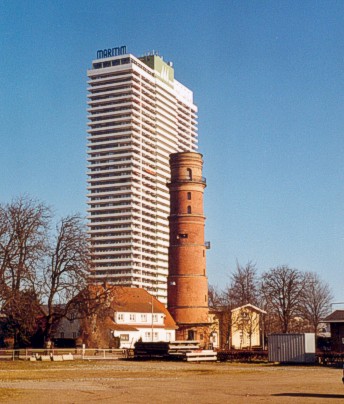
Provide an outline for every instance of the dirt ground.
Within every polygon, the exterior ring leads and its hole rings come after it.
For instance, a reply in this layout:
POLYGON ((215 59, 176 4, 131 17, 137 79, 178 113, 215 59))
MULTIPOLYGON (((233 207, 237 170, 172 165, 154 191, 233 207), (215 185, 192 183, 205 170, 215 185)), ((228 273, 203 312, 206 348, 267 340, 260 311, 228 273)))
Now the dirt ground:
POLYGON ((344 400, 344 386, 341 380, 343 370, 323 367, 282 366, 266 364, 199 363, 144 361, 145 362, 117 361, 34 362, 0 362, 0 402, 13 403, 89 403, 97 402, 106 403, 236 403, 278 403, 320 403, 344 400))

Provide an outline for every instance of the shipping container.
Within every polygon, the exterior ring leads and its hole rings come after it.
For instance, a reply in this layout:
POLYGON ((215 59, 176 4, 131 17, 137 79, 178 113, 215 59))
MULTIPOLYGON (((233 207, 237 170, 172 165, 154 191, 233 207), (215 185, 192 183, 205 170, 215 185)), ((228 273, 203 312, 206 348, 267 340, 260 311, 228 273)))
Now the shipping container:
POLYGON ((315 333, 304 333, 302 334, 272 334, 268 336, 268 358, 269 362, 296 363, 314 363, 316 359, 315 356, 315 333))

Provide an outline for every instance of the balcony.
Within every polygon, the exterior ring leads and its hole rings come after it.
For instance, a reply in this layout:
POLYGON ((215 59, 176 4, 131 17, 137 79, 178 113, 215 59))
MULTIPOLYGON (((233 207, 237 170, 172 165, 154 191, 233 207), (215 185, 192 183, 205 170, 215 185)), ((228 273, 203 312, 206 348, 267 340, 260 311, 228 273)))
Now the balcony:
POLYGON ((173 183, 187 183, 191 182, 196 183, 201 183, 205 185, 206 185, 206 178, 204 177, 192 178, 188 177, 185 177, 181 178, 176 178, 171 181, 171 180, 167 182, 167 185, 171 185, 173 183))

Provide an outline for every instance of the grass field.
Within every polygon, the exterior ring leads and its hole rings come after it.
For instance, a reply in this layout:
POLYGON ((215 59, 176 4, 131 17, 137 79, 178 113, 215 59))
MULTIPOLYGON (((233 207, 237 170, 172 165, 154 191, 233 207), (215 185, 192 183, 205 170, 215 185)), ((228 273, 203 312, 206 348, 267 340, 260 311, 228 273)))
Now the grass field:
POLYGON ((271 402, 286 403, 316 403, 344 401, 344 387, 341 380, 343 370, 323 367, 276 366, 269 364, 197 363, 147 361, 143 362, 123 361, 34 362, 17 361, 13 362, 0 361, 0 401, 9 403, 82 403, 94 402, 117 403, 241 403, 271 402))

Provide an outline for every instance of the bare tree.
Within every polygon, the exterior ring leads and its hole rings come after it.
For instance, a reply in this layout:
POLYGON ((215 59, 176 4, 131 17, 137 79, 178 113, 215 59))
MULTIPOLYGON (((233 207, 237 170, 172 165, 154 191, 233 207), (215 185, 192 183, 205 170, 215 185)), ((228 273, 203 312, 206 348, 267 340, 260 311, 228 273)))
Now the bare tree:
POLYGON ((16 291, 8 298, 1 311, 2 316, 0 318, 0 339, 2 345, 7 340, 13 341, 14 348, 26 346, 30 345, 32 341, 31 339, 37 328, 37 317, 41 314, 38 296, 34 290, 27 289, 22 291, 16 291))
POLYGON ((296 317, 300 315, 301 306, 304 298, 303 297, 304 286, 305 282, 302 273, 296 269, 292 269, 287 266, 281 266, 269 270, 263 274, 261 291, 266 303, 266 310, 269 316, 275 317, 278 320, 280 331, 286 333, 289 331, 292 320, 296 317))
POLYGON ((74 299, 80 292, 86 288, 88 275, 88 249, 86 231, 82 218, 78 215, 72 215, 61 219, 56 228, 56 235, 50 248, 49 261, 46 266, 43 273, 43 294, 47 302, 45 332, 45 337, 50 338, 55 324, 63 317, 67 316, 75 300, 74 299))
POLYGON ((227 292, 229 299, 231 303, 231 306, 235 307, 242 306, 246 304, 250 304, 257 305, 259 298, 258 289, 259 281, 258 283, 257 269, 255 264, 250 261, 245 266, 241 266, 237 261, 237 266, 236 271, 231 274, 231 281, 230 286, 227 292))
POLYGON ((26 287, 33 288, 39 264, 42 260, 46 251, 47 231, 51 213, 49 208, 43 204, 27 197, 20 197, 5 205, 0 205, 0 284, 1 294, 10 296, 12 292, 17 292, 26 287))
POLYGON ((51 211, 46 205, 26 196, 14 199, 11 203, 0 205, 0 296, 1 330, 4 337, 14 340, 14 347, 26 345, 30 342, 30 338, 35 329, 37 315, 39 311, 39 299, 36 288, 39 269, 47 249, 47 235, 51 211))
POLYGON ((317 274, 313 272, 306 272, 304 275, 304 283, 303 300, 301 308, 301 312, 304 318, 308 321, 312 328, 312 332, 316 333, 318 329, 319 324, 324 317, 329 314, 330 308, 330 303, 333 298, 329 285, 325 282, 321 280, 317 274))
POLYGON ((222 307, 223 305, 223 300, 222 293, 218 288, 218 287, 213 285, 209 285, 208 290, 208 303, 210 308, 213 309, 217 309, 222 307))

